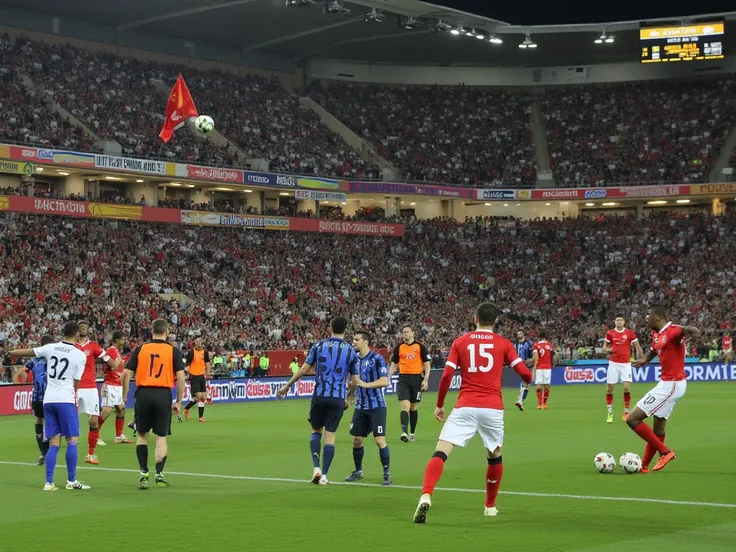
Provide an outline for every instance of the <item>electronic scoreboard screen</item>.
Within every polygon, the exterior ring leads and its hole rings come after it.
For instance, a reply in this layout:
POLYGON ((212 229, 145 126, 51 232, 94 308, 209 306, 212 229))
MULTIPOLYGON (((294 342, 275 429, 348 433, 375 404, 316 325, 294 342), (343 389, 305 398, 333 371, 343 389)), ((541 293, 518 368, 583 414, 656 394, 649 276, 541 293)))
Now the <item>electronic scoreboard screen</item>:
POLYGON ((649 27, 640 29, 641 63, 677 62, 686 61, 724 59, 724 22, 714 22, 677 27, 649 27))

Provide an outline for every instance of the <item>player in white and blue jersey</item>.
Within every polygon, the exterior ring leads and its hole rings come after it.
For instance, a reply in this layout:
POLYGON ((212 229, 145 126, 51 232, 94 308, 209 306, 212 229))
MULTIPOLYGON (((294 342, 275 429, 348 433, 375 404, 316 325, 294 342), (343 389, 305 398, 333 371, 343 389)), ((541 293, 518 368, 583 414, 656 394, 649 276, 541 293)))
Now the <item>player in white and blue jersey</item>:
POLYGON ((390 470, 390 454, 386 439, 386 427, 387 411, 384 392, 389 383, 389 370, 384 358, 370 349, 372 338, 368 331, 359 331, 354 335, 353 344, 359 357, 359 379, 357 383, 356 402, 355 409, 350 426, 350 433, 353 437, 353 455, 355 470, 344 480, 349 483, 363 478, 363 459, 364 453, 363 440, 372 433, 378 447, 381 464, 383 468, 383 485, 388 487, 391 483, 390 470))
MULTIPOLYGON (((527 339, 523 330, 519 330, 517 333, 517 340, 513 343, 519 357, 525 363, 533 356, 533 343, 527 339)), ((522 381, 520 385, 519 395, 515 405, 522 411, 524 410, 523 403, 528 394, 529 385, 522 381)))
POLYGON ((308 420, 311 425, 310 448, 314 469, 311 481, 313 484, 328 485, 327 477, 335 452, 335 435, 344 412, 349 407, 348 392, 351 396, 358 382, 358 357, 352 345, 343 339, 349 322, 343 317, 336 317, 331 320, 332 337, 318 341, 311 348, 304 364, 278 392, 279 397, 284 397, 294 383, 306 375, 314 366, 315 372, 315 383, 308 420), (320 470, 320 450, 323 433, 324 435, 323 464, 320 470), (350 388, 345 384, 350 378, 350 388))
MULTIPOLYGON (((46 376, 46 360, 42 358, 33 358, 26 363, 25 370, 33 374, 32 407, 32 411, 35 417, 35 435, 40 454, 38 461, 39 466, 43 466, 49 447, 49 443, 44 434, 44 420, 43 401, 47 385, 46 376)), ((53 336, 47 334, 41 337, 40 343, 42 347, 53 342, 53 336)))
POLYGON ((49 344, 37 348, 9 351, 12 356, 29 358, 33 357, 45 359, 47 368, 47 385, 43 400, 46 436, 49 440, 49 448, 46 458, 46 482, 43 491, 55 491, 54 474, 62 436, 67 439, 66 460, 68 475, 66 490, 85 490, 91 488, 75 480, 78 454, 79 420, 76 405, 76 392, 85 369, 86 355, 75 346, 79 338, 79 326, 77 322, 72 321, 65 324, 63 341, 49 344))

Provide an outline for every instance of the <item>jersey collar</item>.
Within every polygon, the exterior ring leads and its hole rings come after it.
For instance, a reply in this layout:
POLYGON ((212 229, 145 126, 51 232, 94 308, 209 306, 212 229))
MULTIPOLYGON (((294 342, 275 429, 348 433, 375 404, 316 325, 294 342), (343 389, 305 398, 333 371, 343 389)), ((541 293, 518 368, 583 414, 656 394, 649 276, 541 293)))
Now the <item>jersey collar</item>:
POLYGON ((672 324, 671 320, 670 322, 666 322, 668 323, 664 325, 658 333, 660 333, 660 334, 666 330, 666 329, 672 325, 672 324))
POLYGON ((83 343, 79 343, 78 346, 82 347, 88 344, 89 342, 90 344, 90 340, 89 339, 83 343))
POLYGON ((619 330, 615 328, 613 330, 617 332, 618 333, 622 333, 626 332, 626 328, 622 329, 624 330, 619 330))

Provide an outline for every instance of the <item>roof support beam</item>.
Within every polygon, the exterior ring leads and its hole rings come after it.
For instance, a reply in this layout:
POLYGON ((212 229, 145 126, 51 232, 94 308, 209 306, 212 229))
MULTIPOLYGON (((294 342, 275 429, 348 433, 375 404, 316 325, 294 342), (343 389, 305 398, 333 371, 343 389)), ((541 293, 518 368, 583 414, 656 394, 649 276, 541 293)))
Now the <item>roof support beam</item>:
POLYGON ((247 46, 241 49, 242 53, 248 53, 265 47, 300 38, 307 36, 358 22, 363 22, 362 16, 359 18, 341 19, 340 21, 326 25, 303 31, 282 36, 272 39, 247 46))
MULTIPOLYGON (((300 57, 304 58, 313 56, 322 51, 338 46, 357 43, 367 42, 377 40, 381 40, 409 36, 409 31, 402 31, 400 32, 378 36, 350 39, 331 43, 320 47, 307 53, 300 57)), ((410 34, 414 35, 429 34, 430 30, 423 29, 410 34)))
POLYGON ((238 5, 247 4, 258 0, 230 0, 221 3, 205 5, 193 8, 171 12, 164 14, 143 19, 123 24, 117 27, 118 31, 124 30, 174 18, 225 8, 232 7, 238 5))

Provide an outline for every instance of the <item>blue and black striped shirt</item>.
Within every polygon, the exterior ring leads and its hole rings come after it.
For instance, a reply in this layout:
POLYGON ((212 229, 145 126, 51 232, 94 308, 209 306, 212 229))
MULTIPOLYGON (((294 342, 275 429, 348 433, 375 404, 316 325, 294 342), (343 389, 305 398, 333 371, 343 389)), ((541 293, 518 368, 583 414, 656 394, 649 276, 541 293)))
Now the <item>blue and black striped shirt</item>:
POLYGON ((42 402, 44 399, 47 383, 46 372, 46 359, 42 358, 33 358, 26 363, 25 368, 33 373, 33 381, 32 402, 42 402))
POLYGON ((521 360, 525 362, 531 358, 533 353, 533 345, 531 341, 527 340, 521 342, 515 342, 515 349, 521 360))
MULTIPOLYGON (((386 362, 382 356, 372 351, 370 351, 364 358, 359 357, 360 371, 360 379, 364 382, 368 383, 376 381, 383 377, 389 377, 388 368, 386 362)), ((386 407, 384 392, 385 388, 368 389, 358 388, 356 396, 356 409, 361 410, 372 410, 377 408, 386 407)))
POLYGON ((352 345, 342 339, 330 338, 319 341, 312 346, 305 362, 315 368, 315 384, 313 396, 326 398, 345 399, 347 392, 346 382, 348 377, 358 374, 359 359, 352 345))

